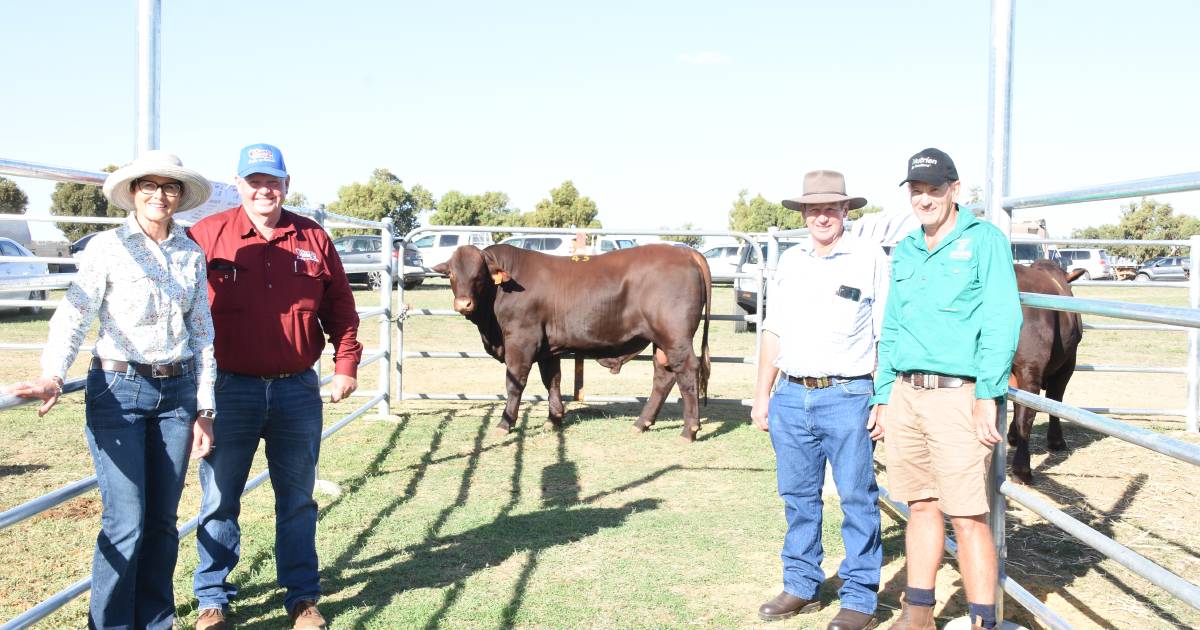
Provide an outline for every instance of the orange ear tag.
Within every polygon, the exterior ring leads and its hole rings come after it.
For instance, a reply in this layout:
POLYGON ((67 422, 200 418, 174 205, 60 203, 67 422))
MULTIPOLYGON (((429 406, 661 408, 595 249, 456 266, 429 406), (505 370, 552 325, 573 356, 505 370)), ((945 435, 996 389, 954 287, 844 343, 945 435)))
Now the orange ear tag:
POLYGON ((506 272, 502 271, 498 271, 494 273, 493 272, 492 277, 496 285, 500 285, 509 280, 510 278, 506 272))

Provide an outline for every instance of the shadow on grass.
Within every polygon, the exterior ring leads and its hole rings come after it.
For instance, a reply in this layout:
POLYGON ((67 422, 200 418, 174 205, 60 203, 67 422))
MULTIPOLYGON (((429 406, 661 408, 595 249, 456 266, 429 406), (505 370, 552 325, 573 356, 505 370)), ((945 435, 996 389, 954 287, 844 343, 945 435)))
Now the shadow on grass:
POLYGON ((13 464, 9 465, 0 465, 0 477, 25 474, 25 473, 49 469, 51 466, 44 464, 13 464))
MULTIPOLYGON (((521 565, 513 579, 511 597, 502 612, 502 627, 515 624, 542 550, 573 543, 607 528, 620 527, 635 512, 659 508, 659 498, 629 502, 617 507, 595 507, 597 501, 653 482, 665 475, 679 470, 710 470, 704 467, 666 466, 620 486, 582 498, 579 468, 569 455, 569 435, 564 431, 546 431, 557 438, 557 458, 540 470, 541 511, 513 515, 521 500, 526 463, 526 440, 532 435, 543 435, 542 429, 530 431, 531 408, 526 406, 512 432, 499 442, 487 443, 490 428, 503 406, 499 403, 464 412, 459 408, 437 410, 441 417, 416 462, 400 470, 412 470, 409 480, 393 499, 360 516, 362 525, 338 555, 322 562, 323 590, 330 593, 355 592, 355 597, 321 602, 323 611, 330 617, 356 610, 355 625, 363 625, 378 617, 400 591, 424 588, 442 588, 441 602, 425 621, 425 628, 438 628, 464 592, 466 581, 472 574, 520 556, 521 565), (413 499, 432 466, 465 459, 456 493, 447 493, 445 507, 431 520, 420 543, 359 557, 384 521, 401 517, 403 506, 413 499), (455 512, 467 505, 478 476, 480 460, 488 452, 498 448, 513 448, 509 497, 491 523, 448 537, 441 532, 455 512), (457 418, 477 423, 471 449, 448 454, 443 447, 446 433, 457 418)), ((406 413, 371 460, 356 475, 342 482, 343 494, 321 508, 322 517, 341 506, 386 470, 397 470, 395 461, 388 467, 412 418, 406 413)), ((271 579, 256 578, 240 593, 236 616, 247 621, 238 625, 246 629, 274 627, 282 596, 271 579)), ((262 545, 259 553, 243 562, 242 576, 256 574, 272 557, 270 545, 262 545)), ((758 468, 733 468, 719 470, 754 470, 758 468)))

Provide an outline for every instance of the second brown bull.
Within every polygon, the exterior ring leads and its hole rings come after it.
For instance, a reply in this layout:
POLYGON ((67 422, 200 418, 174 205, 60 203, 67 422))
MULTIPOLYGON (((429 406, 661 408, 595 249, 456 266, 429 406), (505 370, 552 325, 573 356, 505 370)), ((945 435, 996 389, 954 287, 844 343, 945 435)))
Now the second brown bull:
MULTIPOLYGON (((1079 314, 1022 306, 1023 323, 1010 381, 1011 386, 1037 395, 1044 389, 1047 398, 1061 402, 1076 365, 1077 348, 1082 336, 1082 324, 1079 314)), ((1067 296, 1073 295, 1069 284, 1083 274, 1081 269, 1067 275, 1055 262, 1040 259, 1029 266, 1015 264, 1018 289, 1022 292, 1067 296)), ((1032 483, 1029 448, 1029 438, 1036 411, 1020 405, 1014 405, 1014 415, 1008 431, 1008 443, 1015 448, 1012 461, 1012 474, 1019 483, 1032 483)), ((1060 451, 1066 449, 1059 417, 1050 415, 1047 442, 1049 450, 1060 451)))
POLYGON ((711 310, 711 276, 705 259, 695 250, 665 245, 649 245, 592 256, 559 257, 499 244, 481 250, 472 246, 459 247, 448 261, 432 269, 449 276, 455 309, 478 327, 486 352, 506 365, 507 404, 497 428, 508 432, 514 424, 531 367, 536 362, 549 395, 549 422, 560 427, 565 412, 560 389, 562 353, 603 360, 605 366, 615 368, 653 343, 654 388, 634 426, 641 432, 653 424, 669 391, 678 382, 683 404, 683 439, 692 441, 699 430, 699 398, 706 397, 710 363, 708 333, 711 310), (704 323, 700 357, 693 350, 693 339, 702 319, 704 323))

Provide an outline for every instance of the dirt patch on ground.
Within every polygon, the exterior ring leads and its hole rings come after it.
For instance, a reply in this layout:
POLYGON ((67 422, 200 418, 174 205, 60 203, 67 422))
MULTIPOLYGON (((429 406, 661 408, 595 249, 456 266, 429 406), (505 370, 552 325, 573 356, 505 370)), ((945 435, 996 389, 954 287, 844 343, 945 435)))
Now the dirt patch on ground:
POLYGON ((102 505, 98 496, 81 496, 54 507, 34 517, 36 519, 90 519, 100 514, 102 510, 102 505))

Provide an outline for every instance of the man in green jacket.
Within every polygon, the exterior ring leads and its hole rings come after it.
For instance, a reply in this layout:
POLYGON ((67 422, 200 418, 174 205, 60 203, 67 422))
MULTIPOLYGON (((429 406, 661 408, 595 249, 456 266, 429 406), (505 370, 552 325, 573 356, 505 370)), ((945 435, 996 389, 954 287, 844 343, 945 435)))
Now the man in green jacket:
POLYGON ((991 448, 1002 439, 997 430, 997 412, 1005 394, 1022 321, 1010 243, 1000 229, 960 210, 956 202, 961 187, 954 163, 946 153, 930 147, 909 159, 907 183, 913 210, 922 227, 906 236, 893 251, 891 282, 878 349, 878 366, 869 425, 874 439, 885 437, 889 489, 894 499, 908 503, 910 515, 906 530, 907 586, 901 614, 891 629, 933 629, 934 583, 943 552, 943 515, 949 516, 956 535, 959 562, 973 627, 993 628, 997 559, 988 524, 991 448))

